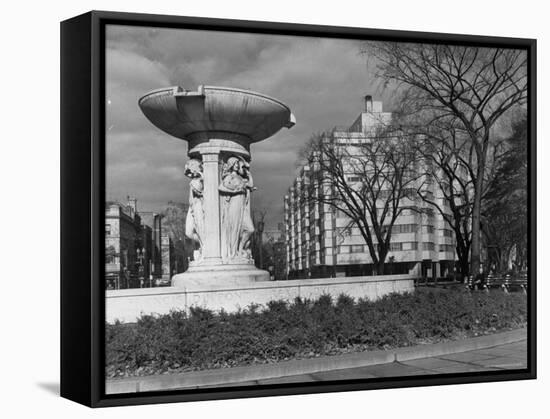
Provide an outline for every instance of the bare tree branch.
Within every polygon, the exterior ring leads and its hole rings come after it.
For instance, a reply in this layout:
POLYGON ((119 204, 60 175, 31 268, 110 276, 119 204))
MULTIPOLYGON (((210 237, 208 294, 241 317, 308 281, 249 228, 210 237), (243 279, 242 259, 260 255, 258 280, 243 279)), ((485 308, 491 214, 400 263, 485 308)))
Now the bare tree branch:
MULTIPOLYGON (((491 182, 491 167, 499 151, 491 141, 493 129, 500 118, 513 108, 524 106, 527 100, 527 53, 522 50, 481 48, 447 45, 412 44, 376 41, 366 43, 362 51, 376 62, 376 74, 386 86, 392 83, 397 83, 406 101, 409 112, 414 111, 425 118, 424 127, 451 127, 455 132, 443 136, 437 135, 441 141, 450 140, 449 149, 440 152, 449 153, 467 171, 468 185, 474 187, 470 211, 471 221, 460 220, 459 224, 471 225, 471 272, 478 272, 480 260, 480 233, 482 200, 487 189, 485 182, 491 182), (454 142, 456 138, 460 139, 459 143, 454 142)), ((454 179, 454 183, 461 183, 460 179, 454 179)))

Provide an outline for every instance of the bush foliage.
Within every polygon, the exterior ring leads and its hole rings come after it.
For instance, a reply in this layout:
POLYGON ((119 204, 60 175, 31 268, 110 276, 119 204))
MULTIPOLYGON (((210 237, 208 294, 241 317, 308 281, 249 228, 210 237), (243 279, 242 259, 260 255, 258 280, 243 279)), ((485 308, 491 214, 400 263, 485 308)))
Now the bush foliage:
POLYGON ((526 296, 520 293, 506 294, 501 292, 477 293, 433 289, 416 291, 405 295, 393 294, 376 301, 362 300, 356 301, 343 294, 334 301, 327 294, 314 301, 297 298, 292 304, 281 301, 270 302, 265 309, 254 305, 235 313, 217 312, 192 307, 189 314, 179 310, 160 316, 143 316, 134 324, 106 324, 106 372, 108 377, 155 374, 237 366, 255 363, 268 363, 291 359, 378 349, 386 349, 460 338, 525 326, 527 319, 526 296))

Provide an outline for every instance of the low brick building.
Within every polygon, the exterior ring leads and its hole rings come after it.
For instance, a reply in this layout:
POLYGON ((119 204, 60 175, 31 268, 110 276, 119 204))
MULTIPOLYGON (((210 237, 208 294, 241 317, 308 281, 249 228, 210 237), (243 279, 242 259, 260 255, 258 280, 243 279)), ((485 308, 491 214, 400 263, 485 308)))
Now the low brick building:
POLYGON ((134 210, 131 205, 123 205, 117 202, 107 202, 105 210, 105 264, 106 286, 109 288, 129 288, 135 285, 138 275, 138 264, 137 251, 139 244, 141 220, 134 210))
POLYGON ((105 215, 105 269, 106 287, 110 289, 147 287, 159 285, 169 285, 172 276, 177 273, 182 272, 187 268, 187 260, 184 243, 175 243, 170 230, 164 221, 162 214, 151 212, 138 212, 137 200, 133 198, 128 198, 128 204, 112 201, 106 202, 105 215))

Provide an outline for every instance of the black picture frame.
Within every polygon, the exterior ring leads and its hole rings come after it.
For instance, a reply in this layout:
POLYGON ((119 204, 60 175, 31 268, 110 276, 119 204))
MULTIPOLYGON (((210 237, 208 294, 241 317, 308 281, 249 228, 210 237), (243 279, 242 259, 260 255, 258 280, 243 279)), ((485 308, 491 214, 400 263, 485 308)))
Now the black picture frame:
POLYGON ((234 398, 331 392, 531 379, 536 377, 536 39, 526 39, 340 27, 126 13, 94 11, 61 22, 61 396, 91 407, 99 407, 234 398), (105 395, 104 364, 104 287, 102 281, 104 262, 105 146, 105 28, 107 24, 179 28, 322 37, 438 43, 526 49, 528 56, 529 90, 528 113, 528 192, 529 200, 528 245, 530 275, 528 294, 528 365, 527 369, 474 373, 467 373, 295 384, 285 384, 193 390, 161 391, 133 394, 105 395))

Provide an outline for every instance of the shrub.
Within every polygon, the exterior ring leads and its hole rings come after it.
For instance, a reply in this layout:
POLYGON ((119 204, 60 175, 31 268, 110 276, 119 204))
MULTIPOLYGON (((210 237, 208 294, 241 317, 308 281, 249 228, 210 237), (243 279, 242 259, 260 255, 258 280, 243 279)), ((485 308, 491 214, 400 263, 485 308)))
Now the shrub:
POLYGON ((418 290, 413 293, 388 295, 376 301, 361 299, 354 301, 350 296, 340 295, 335 301, 328 295, 323 295, 314 301, 298 298, 294 302, 272 301, 263 310, 255 304, 235 313, 219 312, 192 307, 188 314, 178 310, 162 316, 143 316, 134 324, 106 324, 106 372, 108 377, 218 368, 255 363, 267 363, 290 359, 376 349, 384 349, 459 338, 525 326, 527 319, 526 296, 519 293, 506 294, 501 292, 479 293, 432 289, 418 290))

